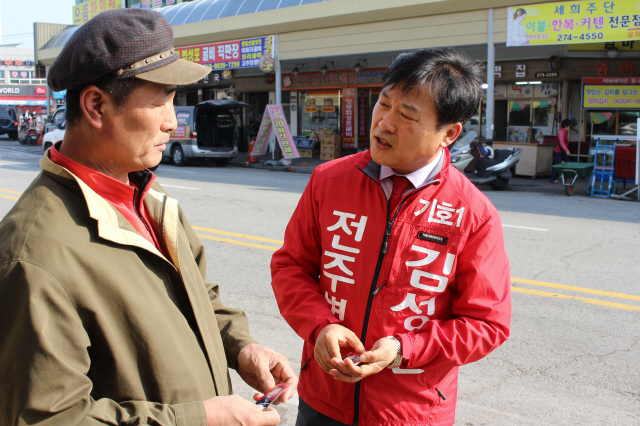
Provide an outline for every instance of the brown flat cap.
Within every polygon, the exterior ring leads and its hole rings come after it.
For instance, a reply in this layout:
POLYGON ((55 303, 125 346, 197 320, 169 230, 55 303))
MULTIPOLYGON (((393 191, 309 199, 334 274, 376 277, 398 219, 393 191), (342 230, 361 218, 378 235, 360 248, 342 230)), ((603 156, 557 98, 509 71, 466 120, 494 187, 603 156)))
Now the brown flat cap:
POLYGON ((103 84, 116 80, 134 78, 170 85, 181 85, 193 83, 207 76, 211 69, 202 65, 180 59, 178 55, 174 53, 172 28, 162 14, 146 9, 119 9, 101 13, 86 23, 75 32, 51 66, 48 75, 48 83, 52 90, 57 91, 83 87, 90 84, 103 84))

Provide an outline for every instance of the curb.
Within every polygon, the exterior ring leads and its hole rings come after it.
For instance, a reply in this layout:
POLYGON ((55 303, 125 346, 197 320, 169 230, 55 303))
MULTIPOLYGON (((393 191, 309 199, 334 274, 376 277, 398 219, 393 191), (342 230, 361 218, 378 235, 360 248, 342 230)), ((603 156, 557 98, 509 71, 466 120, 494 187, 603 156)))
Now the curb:
POLYGON ((307 174, 311 174, 314 169, 309 167, 296 166, 292 165, 288 166, 276 166, 268 165, 266 166, 262 163, 250 163, 246 161, 230 161, 228 164, 229 166, 250 168, 282 172, 302 173, 307 174))

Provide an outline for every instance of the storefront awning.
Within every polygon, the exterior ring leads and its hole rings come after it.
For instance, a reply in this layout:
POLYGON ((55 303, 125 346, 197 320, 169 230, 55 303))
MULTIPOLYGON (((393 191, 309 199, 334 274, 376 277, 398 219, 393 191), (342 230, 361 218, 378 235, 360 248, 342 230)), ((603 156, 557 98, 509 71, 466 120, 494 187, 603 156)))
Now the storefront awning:
MULTIPOLYGON (((231 0, 202 0, 182 3, 177 5, 160 8, 154 10, 163 14, 171 26, 181 25, 235 16, 304 5, 314 3, 324 2, 330 0, 247 0, 243 1, 231 0)), ((80 26, 69 26, 51 39, 41 50, 57 48, 62 48, 80 26)))
POLYGON ((156 10, 162 13, 172 26, 187 24, 228 17, 265 11, 270 10, 282 9, 288 7, 299 6, 314 3, 323 2, 329 0, 247 0, 243 1, 231 0, 202 0, 200 1, 188 2, 156 10))

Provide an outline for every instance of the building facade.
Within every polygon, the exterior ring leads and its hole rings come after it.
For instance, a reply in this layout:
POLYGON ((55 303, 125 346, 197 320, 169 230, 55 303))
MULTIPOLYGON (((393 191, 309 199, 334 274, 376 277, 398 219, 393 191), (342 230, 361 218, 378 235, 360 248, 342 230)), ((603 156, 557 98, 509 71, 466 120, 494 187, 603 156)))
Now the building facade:
MULTIPOLYGON (((280 97, 293 134, 332 132, 342 136, 344 153, 369 147, 368 133, 372 111, 382 86, 381 74, 398 53, 414 49, 451 46, 477 60, 486 62, 490 26, 495 47, 494 125, 489 139, 505 144, 553 144, 559 123, 564 118, 574 120, 570 137, 573 153, 586 155, 592 136, 601 134, 623 136, 632 129, 640 108, 616 108, 609 105, 600 109, 584 107, 585 78, 600 79, 598 84, 639 87, 640 78, 640 37, 632 33, 628 40, 613 43, 565 44, 518 46, 506 46, 510 22, 509 7, 519 7, 520 2, 492 0, 472 2, 458 0, 438 1, 410 0, 357 2, 346 0, 199 0, 157 8, 174 27, 175 43, 183 58, 212 66, 212 73, 207 79, 179 90, 175 101, 180 105, 191 105, 210 98, 230 97, 253 105, 245 120, 247 141, 255 135, 265 106, 280 97), (251 62, 257 52, 244 49, 243 41, 273 37, 274 68, 266 72, 251 62), (211 47, 240 46, 224 64, 210 60, 211 47), (489 26, 490 9, 495 17, 489 26), (240 65, 247 56, 249 66, 240 65)), ((60 33, 38 51, 39 63, 51 64, 74 29, 70 28, 60 33)), ((486 138, 486 104, 482 104, 477 115, 463 126, 486 138)), ((130 7, 144 3, 131 0, 130 7)), ((533 1, 529 5, 545 4, 533 1)))

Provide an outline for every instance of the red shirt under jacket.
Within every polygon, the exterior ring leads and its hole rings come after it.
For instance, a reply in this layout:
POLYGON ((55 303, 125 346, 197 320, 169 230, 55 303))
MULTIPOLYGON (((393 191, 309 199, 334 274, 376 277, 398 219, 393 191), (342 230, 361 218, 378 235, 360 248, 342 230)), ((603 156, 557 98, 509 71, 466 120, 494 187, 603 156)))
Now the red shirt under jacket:
POLYGON ((74 161, 65 156, 58 151, 59 144, 49 150, 50 161, 66 169, 79 178, 93 190, 119 211, 143 237, 153 244, 160 252, 164 253, 155 236, 149 223, 148 213, 143 202, 144 197, 152 185, 155 179, 153 174, 147 185, 142 189, 142 193, 138 195, 141 189, 130 183, 126 184, 95 170, 74 161))

